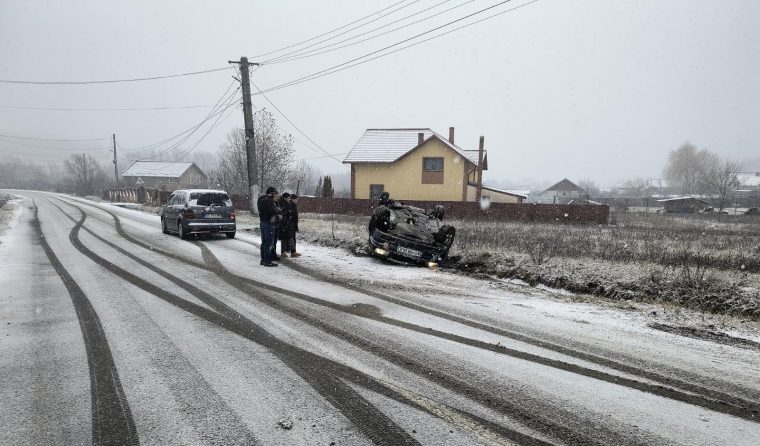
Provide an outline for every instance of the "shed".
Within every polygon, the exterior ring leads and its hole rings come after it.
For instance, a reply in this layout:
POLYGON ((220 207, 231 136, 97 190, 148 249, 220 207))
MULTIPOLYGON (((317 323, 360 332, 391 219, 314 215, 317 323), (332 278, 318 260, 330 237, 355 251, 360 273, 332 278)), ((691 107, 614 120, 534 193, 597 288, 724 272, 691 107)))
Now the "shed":
POLYGON ((688 196, 684 197, 678 197, 658 200, 658 202, 662 203, 664 207, 664 212, 669 213, 695 213, 710 205, 708 201, 695 197, 688 196))

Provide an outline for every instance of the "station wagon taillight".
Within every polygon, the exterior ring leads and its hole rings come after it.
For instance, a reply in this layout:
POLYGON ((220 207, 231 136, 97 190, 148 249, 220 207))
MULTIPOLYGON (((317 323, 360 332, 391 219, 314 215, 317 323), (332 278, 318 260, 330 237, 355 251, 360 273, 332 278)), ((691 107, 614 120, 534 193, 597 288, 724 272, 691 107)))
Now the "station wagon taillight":
POLYGON ((184 212, 184 217, 187 219, 194 219, 195 217, 195 212, 191 209, 186 209, 184 212))
POLYGON ((235 212, 233 209, 229 214, 229 218, 233 220, 235 219, 235 212))

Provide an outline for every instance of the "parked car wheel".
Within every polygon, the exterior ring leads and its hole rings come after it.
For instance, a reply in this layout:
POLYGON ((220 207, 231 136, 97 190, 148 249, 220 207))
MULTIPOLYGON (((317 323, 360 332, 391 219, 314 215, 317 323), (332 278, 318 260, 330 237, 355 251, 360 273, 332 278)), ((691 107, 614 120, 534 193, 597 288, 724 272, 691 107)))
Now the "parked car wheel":
POLYGON ((226 237, 230 239, 233 239, 235 237, 236 233, 234 232, 227 232, 229 233, 225 233, 226 237))
POLYGON ((165 219, 162 218, 161 220, 162 230, 163 234, 169 234, 169 231, 166 225, 166 223, 165 219))
POLYGON ((178 221, 177 224, 177 229, 178 235, 180 239, 186 239, 187 237, 187 233, 186 235, 185 230, 181 221, 178 221))

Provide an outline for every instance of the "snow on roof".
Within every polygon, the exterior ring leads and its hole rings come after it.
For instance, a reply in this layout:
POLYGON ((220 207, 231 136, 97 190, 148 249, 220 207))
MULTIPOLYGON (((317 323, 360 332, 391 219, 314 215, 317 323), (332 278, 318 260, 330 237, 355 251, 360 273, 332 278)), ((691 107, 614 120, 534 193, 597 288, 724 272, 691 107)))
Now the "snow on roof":
POLYGON ((135 161, 131 166, 121 173, 122 176, 137 177, 165 177, 178 178, 194 163, 188 162, 174 162, 152 161, 135 161))
MULTIPOLYGON (((418 134, 422 132, 424 142, 434 137, 440 141, 476 166, 478 162, 478 150, 465 150, 449 142, 448 139, 428 128, 407 128, 405 129, 367 129, 343 161, 343 163, 390 163, 394 162, 419 146, 418 134)), ((484 162, 484 169, 487 169, 487 163, 484 162)))
POLYGON ((522 191, 502 189, 498 189, 490 186, 482 185, 482 189, 498 193, 521 197, 525 199, 529 198, 528 197, 528 193, 526 191, 522 191))
POLYGON ((699 201, 705 203, 710 203, 707 201, 702 199, 689 196, 686 196, 682 197, 677 197, 664 199, 656 200, 659 202, 667 202, 685 200, 694 200, 699 201))
POLYGON ((737 178, 740 185, 743 186, 757 187, 760 186, 760 172, 744 172, 740 173, 737 173, 737 178))
POLYGON ((584 192, 584 190, 567 179, 564 179, 545 190, 544 192, 553 191, 573 191, 584 192))

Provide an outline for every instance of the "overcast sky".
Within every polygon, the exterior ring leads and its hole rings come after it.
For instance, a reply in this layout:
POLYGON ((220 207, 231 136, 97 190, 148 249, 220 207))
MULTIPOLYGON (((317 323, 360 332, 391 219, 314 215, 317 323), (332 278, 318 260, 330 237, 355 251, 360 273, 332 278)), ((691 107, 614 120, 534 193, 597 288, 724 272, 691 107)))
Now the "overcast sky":
MULTIPOLYGON (((465 148, 476 149, 479 135, 484 135, 490 161, 485 180, 529 187, 543 181, 589 178, 607 186, 635 176, 658 178, 669 152, 686 141, 740 160, 760 159, 760 2, 753 0, 659 0, 645 1, 577 0, 540 0, 513 11, 379 59, 334 74, 268 93, 268 98, 317 144, 341 160, 368 127, 429 127, 443 134, 456 126, 456 143, 465 148)), ((285 52, 263 55, 340 27, 399 2, 395 0, 377 1, 24 1, 0 0, 0 80, 81 81, 150 77, 219 68, 245 54, 252 61, 264 61, 285 52)), ((36 85, 0 83, 0 135, 48 139, 108 138, 114 132, 123 151, 157 142, 200 123, 233 81, 233 68, 220 72, 154 81, 81 85, 36 85), (199 106, 206 108, 130 111, 34 110, 30 108, 131 108, 199 106)), ((311 49, 353 36, 429 8, 433 8, 362 38, 366 38, 453 7, 449 12, 354 46, 290 62, 265 64, 253 73, 252 80, 262 90, 340 64, 500 2, 477 0, 408 0, 371 17, 378 20, 311 49)), ((2 155, 49 162, 62 159, 82 147, 104 163, 110 158, 109 141, 62 142, 0 138, 2 155)), ((231 114, 197 144, 196 152, 215 152, 231 128, 242 126, 242 113, 231 109, 231 114)), ((258 94, 253 105, 272 109, 282 129, 295 135, 298 160, 323 156, 258 94)), ((446 30, 525 4, 526 0, 514 0, 439 31, 446 30)), ((326 173, 345 172, 349 168, 327 157, 311 161, 326 173)), ((212 121, 181 146, 184 151, 195 145, 212 121)), ((303 44, 311 45, 336 33, 303 44)))

